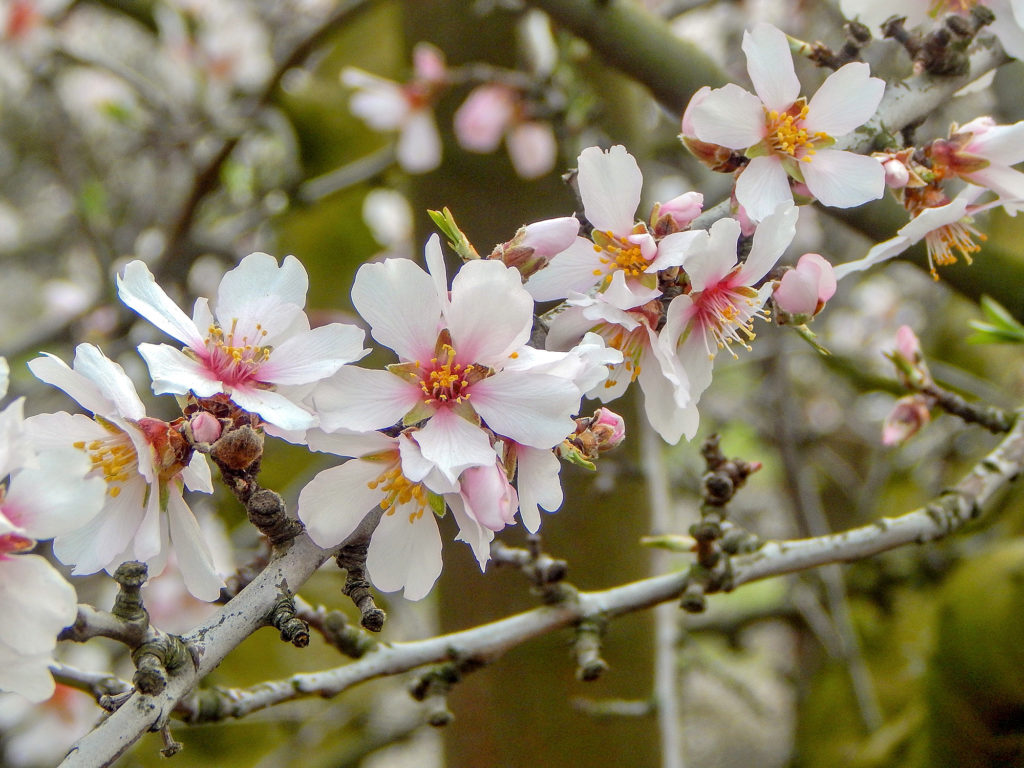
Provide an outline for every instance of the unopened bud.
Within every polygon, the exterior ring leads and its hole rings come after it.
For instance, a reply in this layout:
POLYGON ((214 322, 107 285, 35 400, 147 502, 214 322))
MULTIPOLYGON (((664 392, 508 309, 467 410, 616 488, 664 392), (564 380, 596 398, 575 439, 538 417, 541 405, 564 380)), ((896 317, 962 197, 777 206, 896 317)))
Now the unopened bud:
POLYGON ((651 218, 651 225, 657 238, 675 232, 685 230, 701 213, 704 199, 701 193, 691 191, 678 196, 664 203, 655 204, 651 218))
POLYGON ((901 444, 917 433, 920 429, 930 421, 930 399, 920 394, 913 394, 899 399, 883 423, 882 436, 882 444, 888 446, 901 444))
POLYGON ((216 441, 220 438, 222 431, 222 425, 213 415, 205 411, 201 411, 191 418, 189 423, 193 439, 198 443, 212 443, 216 441))
POLYGON ((891 155, 886 155, 879 158, 885 173, 884 179, 886 186, 892 189, 901 189, 907 186, 910 180, 910 171, 904 162, 898 158, 891 155))
POLYGON ((601 407, 594 414, 594 420, 590 428, 596 439, 596 447, 599 452, 610 450, 622 443, 626 436, 625 423, 621 416, 607 408, 601 407))
POLYGON ((837 284, 832 265, 818 253, 807 253, 800 258, 795 268, 787 271, 775 285, 773 295, 777 307, 788 316, 787 321, 796 324, 805 323, 822 310, 826 303, 835 293, 837 284))
POLYGON ((580 225, 579 220, 574 217, 561 217, 532 223, 520 228, 511 240, 496 246, 488 258, 495 260, 499 260, 507 266, 518 269, 524 281, 530 276, 544 267, 555 256, 569 248, 576 240, 580 225))

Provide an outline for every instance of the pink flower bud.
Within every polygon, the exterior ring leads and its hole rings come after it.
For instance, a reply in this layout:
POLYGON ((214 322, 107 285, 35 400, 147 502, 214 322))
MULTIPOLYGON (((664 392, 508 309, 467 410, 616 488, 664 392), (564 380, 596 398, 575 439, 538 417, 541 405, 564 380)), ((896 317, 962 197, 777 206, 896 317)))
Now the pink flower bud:
POLYGON ((506 86, 494 84, 485 84, 473 89, 461 106, 457 110, 454 117, 454 131, 459 144, 464 148, 472 152, 489 153, 495 151, 498 147, 506 130, 513 119, 518 99, 517 94, 506 86))
POLYGON ((460 477, 460 494, 465 502, 466 510, 479 524, 491 530, 497 531, 514 522, 514 516, 518 508, 518 497, 516 491, 510 484, 503 469, 496 463, 491 465, 471 467, 465 470, 460 477))
POLYGON ((594 413, 594 420, 590 428, 597 440, 597 450, 603 452, 616 447, 624 441, 626 432, 624 418, 607 408, 602 407, 594 413))
POLYGON ((916 394, 904 397, 898 400, 883 423, 882 438, 882 443, 887 446, 901 444, 917 433, 920 429, 930 421, 930 412, 928 399, 922 395, 916 394))
POLYGON ((885 182, 886 186, 892 189, 900 189, 906 187, 910 181, 910 171, 904 162, 895 156, 889 155, 879 158, 885 172, 885 182))
POLYGON ((548 259, 569 248, 574 242, 579 232, 580 222, 574 217, 560 217, 528 224, 517 233, 517 244, 532 249, 536 255, 548 259))
POLYGON ((802 255, 795 268, 786 272, 775 287, 773 296, 779 308, 790 315, 812 317, 821 311, 827 301, 834 295, 837 285, 832 264, 815 252, 802 255))
POLYGON ((222 425, 213 415, 205 411, 201 411, 191 418, 190 425, 193 438, 198 443, 213 443, 220 437, 222 430, 222 425))
POLYGON ((447 70, 443 52, 435 46, 425 42, 416 43, 413 52, 413 61, 414 77, 419 80, 435 83, 444 82, 447 76, 447 70))
POLYGON ((911 363, 919 363, 923 358, 919 340, 913 330, 908 325, 903 325, 896 331, 896 350, 898 354, 911 363))
POLYGON ((664 203, 656 205, 656 215, 659 221, 664 216, 670 216, 676 231, 685 230, 701 213, 704 199, 701 193, 691 191, 678 196, 664 203))

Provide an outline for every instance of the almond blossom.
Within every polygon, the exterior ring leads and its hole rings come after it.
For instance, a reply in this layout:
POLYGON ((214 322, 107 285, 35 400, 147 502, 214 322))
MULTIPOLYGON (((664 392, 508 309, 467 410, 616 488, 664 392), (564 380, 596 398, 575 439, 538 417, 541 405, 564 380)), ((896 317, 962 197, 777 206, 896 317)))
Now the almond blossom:
MULTIPOLYGON (((658 279, 658 271, 679 265, 684 243, 678 241, 675 248, 662 250, 644 223, 636 223, 635 216, 641 197, 642 175, 634 157, 619 144, 606 151, 594 146, 583 150, 579 156, 577 180, 586 218, 594 226, 590 238, 579 237, 564 251, 553 258, 546 267, 530 277, 525 286, 536 301, 563 299, 573 293, 586 294, 596 286, 608 303, 623 310, 637 307, 661 295, 658 279)), ((672 237, 684 240, 698 236, 693 232, 679 232, 672 237)))
POLYGON ((92 467, 85 456, 69 448, 36 453, 25 435, 22 398, 0 411, 0 476, 9 478, 4 486, 0 486, 0 616, 0 689, 17 693, 32 701, 44 701, 54 693, 54 684, 49 669, 58 633, 74 621, 77 610, 77 597, 74 589, 44 557, 29 553, 39 540, 51 538, 83 525, 98 513, 103 502, 104 486, 98 479, 85 477, 92 467))
POLYGON ((354 67, 347 67, 341 71, 341 83, 356 90, 350 101, 351 110, 375 130, 387 131, 395 130, 399 133, 396 151, 399 164, 409 173, 425 173, 435 169, 440 165, 442 150, 441 140, 433 113, 433 105, 440 90, 445 85, 447 77, 443 54, 435 47, 425 43, 418 43, 413 52, 414 75, 408 83, 398 83, 354 67))
POLYGON ((197 299, 191 319, 165 293, 142 261, 131 261, 117 281, 121 301, 186 346, 183 350, 164 344, 140 344, 139 351, 148 364, 155 394, 192 392, 200 398, 226 393, 240 408, 258 414, 265 422, 282 430, 304 430, 316 425, 316 417, 300 403, 309 386, 335 373, 340 367, 365 355, 362 330, 339 322, 311 329, 303 309, 309 280, 299 260, 289 255, 280 266, 275 258, 264 253, 252 253, 222 277, 213 311, 205 298, 197 299))
POLYGON ((737 243, 740 233, 740 223, 733 219, 719 219, 706 234, 702 246, 691 251, 683 266, 690 280, 690 292, 674 298, 668 306, 665 322, 657 341, 664 351, 676 354, 689 379, 691 399, 686 407, 692 415, 685 435, 691 439, 696 429, 698 400, 711 381, 714 361, 719 350, 726 349, 735 357, 734 344, 748 348, 755 335, 753 324, 754 318, 767 316, 763 308, 773 289, 771 282, 755 287, 775 265, 794 237, 799 211, 794 205, 782 205, 757 226, 749 254, 744 262, 738 264, 737 243))
POLYGON ((1024 161, 1024 121, 1009 125, 999 125, 990 117, 985 116, 974 119, 962 126, 954 126, 949 139, 937 139, 928 147, 933 171, 946 177, 957 176, 971 184, 983 187, 999 195, 1004 208, 1012 217, 1024 203, 1024 173, 1011 167, 1024 161))
POLYGON ((534 448, 551 449, 575 428, 571 415, 578 409, 581 392, 575 384, 562 376, 510 367, 529 339, 533 322, 533 300, 523 287, 519 273, 497 261, 481 260, 466 262, 454 277, 450 294, 439 240, 435 234, 425 248, 429 273, 410 261, 391 259, 361 266, 352 289, 353 304, 370 326, 374 339, 397 352, 400 362, 378 371, 347 365, 313 391, 313 398, 323 429, 364 431, 423 422, 416 439, 423 455, 452 483, 469 467, 490 465, 495 461, 491 438, 497 435, 534 448))
POLYGON ((957 262, 957 253, 969 263, 981 247, 976 241, 987 239, 973 225, 973 215, 1000 204, 999 200, 981 205, 974 205, 974 201, 985 192, 984 188, 968 184, 952 201, 943 197, 944 203, 924 208, 897 232, 896 236, 873 246, 863 258, 836 266, 834 272, 836 280, 840 280, 850 274, 862 271, 897 256, 921 240, 926 242, 929 268, 933 278, 938 279, 937 266, 944 266, 957 262))
MULTIPOLYGON (((419 430, 411 429, 394 438, 379 432, 354 433, 346 431, 331 433, 315 430, 308 435, 311 449, 353 458, 343 464, 318 473, 299 495, 298 514, 313 541, 323 547, 332 547, 344 542, 375 507, 380 506, 383 513, 371 537, 367 554, 367 571, 375 586, 383 591, 403 590, 405 599, 420 600, 428 594, 442 570, 442 544, 435 511, 437 504, 450 506, 460 528, 459 539, 470 543, 482 569, 489 558, 494 529, 504 527, 504 521, 486 526, 467 510, 459 495, 460 487, 449 481, 429 462, 424 459, 416 441, 419 430)), ((467 485, 475 481, 467 477, 467 485)))
POLYGON ((782 203, 794 201, 789 180, 805 184, 811 195, 828 207, 850 208, 881 197, 884 191, 884 171, 874 158, 829 148, 837 138, 854 130, 874 115, 884 91, 884 81, 869 76, 869 65, 859 62, 848 63, 829 76, 809 102, 802 97, 785 33, 763 22, 744 34, 742 46, 747 58, 747 69, 757 96, 733 84, 701 94, 701 100, 687 115, 697 140, 743 152, 751 161, 739 172, 735 192, 737 202, 754 221, 761 221, 782 203))
POLYGON ((72 369, 57 357, 45 354, 28 364, 35 377, 64 391, 94 416, 62 412, 36 415, 27 421, 32 439, 40 449, 72 448, 91 462, 90 477, 103 479, 105 493, 102 508, 91 522, 56 537, 53 550, 60 561, 74 566, 73 574, 89 574, 104 569, 111 571, 129 559, 146 562, 154 575, 161 573, 172 545, 187 588, 194 596, 207 601, 215 599, 223 585, 195 517, 183 497, 183 487, 212 494, 213 489, 209 466, 202 454, 195 452, 175 426, 148 416, 132 382, 122 368, 89 343, 78 345, 72 369))

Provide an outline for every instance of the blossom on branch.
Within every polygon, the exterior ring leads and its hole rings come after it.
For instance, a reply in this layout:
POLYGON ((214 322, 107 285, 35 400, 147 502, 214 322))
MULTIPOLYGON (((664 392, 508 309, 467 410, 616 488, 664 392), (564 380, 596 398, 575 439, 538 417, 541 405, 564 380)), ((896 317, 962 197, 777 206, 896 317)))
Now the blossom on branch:
POLYGON ((54 684, 49 669, 58 633, 75 620, 77 601, 75 590, 43 556, 29 554, 39 540, 48 539, 79 527, 98 514, 103 501, 105 487, 101 481, 87 476, 91 468, 87 457, 69 448, 36 452, 26 435, 23 416, 23 399, 19 399, 0 412, 0 478, 9 478, 4 486, 0 486, 0 616, 0 689, 17 693, 32 701, 43 701, 53 694, 54 684))
POLYGON ((523 287, 519 273, 497 261, 481 260, 466 262, 453 279, 450 295, 440 242, 434 235, 425 249, 429 273, 408 260, 393 259, 361 266, 352 289, 353 305, 369 323, 374 339, 397 352, 400 362, 378 371, 347 365, 318 387, 312 396, 323 429, 364 431, 422 423, 416 439, 424 457, 452 483, 469 467, 494 463, 493 435, 536 448, 551 449, 573 431, 572 415, 578 409, 581 392, 572 380, 551 373, 517 369, 511 364, 523 352, 533 325, 533 300, 523 287))
POLYGON ((804 184, 811 195, 827 207, 850 208, 883 196, 885 172, 873 158, 830 148, 836 138, 854 130, 873 116, 884 93, 884 81, 870 76, 868 64, 853 61, 830 75, 809 102, 801 96, 786 35, 765 22, 744 33, 743 46, 755 95, 733 84, 701 94, 700 101, 687 112, 688 121, 697 140, 743 152, 750 161, 738 174, 735 192, 737 202, 754 222, 762 220, 783 203, 793 201, 791 182, 804 184))
POLYGON ((344 365, 365 356, 363 331, 353 326, 335 323, 311 329, 303 308, 309 281, 300 261, 289 255, 280 266, 275 258, 264 253, 252 253, 222 278, 213 311, 205 297, 197 300, 190 319, 157 284, 143 261, 131 261, 117 281, 121 301, 186 346, 183 350, 164 344, 140 344, 139 351, 148 364, 155 394, 192 392, 199 397, 208 397, 225 392, 242 409, 258 414, 266 423, 282 430, 305 430, 316 425, 316 417, 300 403, 311 385, 333 374, 344 365))
POLYGON ((74 574, 89 574, 105 569, 111 572, 124 561, 135 560, 147 563, 151 574, 159 574, 165 565, 169 547, 173 545, 187 589, 196 597, 209 601, 216 599, 223 585, 195 517, 183 497, 183 487, 212 494, 211 472, 204 456, 194 451, 176 426, 148 416, 131 380, 120 366, 90 344, 78 345, 72 369, 53 355, 44 355, 28 363, 35 377, 64 391, 94 416, 62 412, 36 415, 27 420, 32 443, 42 449, 72 448, 90 462, 90 477, 102 479, 105 494, 100 512, 92 520, 56 537, 53 550, 60 561, 74 566, 74 574))
MULTIPOLYGON (((638 307, 661 295, 657 272, 679 265, 686 243, 698 236, 696 232, 680 232, 670 235, 672 247, 661 248, 645 224, 635 222, 635 216, 641 197, 642 175, 634 157, 619 144, 604 152, 598 147, 587 148, 579 155, 577 180, 586 218, 594 226, 590 238, 577 237, 570 247, 554 257, 545 268, 532 275, 525 286, 536 301, 563 299, 573 293, 586 294, 596 286, 605 301, 619 309, 626 310, 638 307)), ((702 200, 687 198, 689 203, 701 204, 702 200)))

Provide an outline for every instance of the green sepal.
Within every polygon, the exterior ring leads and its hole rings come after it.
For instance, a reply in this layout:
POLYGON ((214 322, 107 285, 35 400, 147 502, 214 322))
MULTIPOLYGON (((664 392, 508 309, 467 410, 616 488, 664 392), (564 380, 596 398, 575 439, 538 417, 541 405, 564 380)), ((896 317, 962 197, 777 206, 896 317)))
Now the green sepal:
POLYGON ((433 513, 439 518, 443 518, 447 511, 446 503, 443 496, 428 490, 428 503, 433 513))
POLYGON ((565 440, 557 449, 557 455, 566 462, 592 471, 596 471, 596 466, 593 462, 586 458, 578 448, 565 440))
POLYGON ((436 409, 430 404, 421 400, 403 417, 403 426, 408 427, 414 425, 431 417, 434 413, 436 409))
POLYGON ((456 223, 449 209, 445 207, 442 211, 427 210, 428 214, 441 232, 448 240, 450 246, 463 261, 480 260, 480 255, 456 223))

